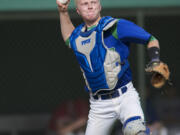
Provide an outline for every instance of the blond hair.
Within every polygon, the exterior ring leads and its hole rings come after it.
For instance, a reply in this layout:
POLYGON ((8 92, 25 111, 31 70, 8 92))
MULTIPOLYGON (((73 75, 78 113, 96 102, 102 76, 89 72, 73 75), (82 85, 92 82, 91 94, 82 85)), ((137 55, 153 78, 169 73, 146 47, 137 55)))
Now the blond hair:
MULTIPOLYGON (((75 4, 77 5, 78 0, 75 0, 75 4)), ((99 2, 101 1, 99 0, 98 0, 99 2)))

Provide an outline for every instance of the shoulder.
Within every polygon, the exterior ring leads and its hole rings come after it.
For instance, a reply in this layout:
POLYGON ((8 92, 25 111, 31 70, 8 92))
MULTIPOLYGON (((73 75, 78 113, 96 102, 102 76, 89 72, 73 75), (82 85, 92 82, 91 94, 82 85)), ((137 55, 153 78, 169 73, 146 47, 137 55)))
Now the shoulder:
POLYGON ((72 37, 75 33, 75 36, 78 32, 79 34, 82 28, 83 28, 85 24, 83 23, 79 25, 73 30, 73 31, 71 35, 72 37))
POLYGON ((129 20, 123 18, 119 18, 117 22, 117 25, 123 26, 136 25, 135 23, 129 20))
POLYGON ((79 35, 81 31, 85 24, 83 23, 81 24, 74 29, 69 38, 69 39, 70 44, 72 40, 76 39, 79 35))
POLYGON ((101 30, 105 31, 110 29, 115 25, 118 20, 119 19, 114 18, 110 16, 104 16, 106 17, 102 17, 97 27, 98 27, 99 30, 101 30))
POLYGON ((103 30, 107 30, 112 29, 114 30, 120 27, 134 26, 137 25, 133 22, 123 18, 113 18, 109 16, 105 16, 107 17, 103 17, 101 20, 101 24, 103 28, 103 30))

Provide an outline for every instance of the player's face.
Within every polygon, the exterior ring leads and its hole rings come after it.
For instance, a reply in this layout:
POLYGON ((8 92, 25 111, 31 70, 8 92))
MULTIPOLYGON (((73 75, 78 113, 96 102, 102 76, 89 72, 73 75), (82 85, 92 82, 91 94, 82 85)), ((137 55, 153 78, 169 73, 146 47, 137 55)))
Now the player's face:
POLYGON ((76 0, 77 12, 78 14, 82 16, 83 20, 88 23, 91 22, 92 22, 92 23, 97 21, 98 19, 99 21, 101 8, 100 1, 98 0, 76 0))

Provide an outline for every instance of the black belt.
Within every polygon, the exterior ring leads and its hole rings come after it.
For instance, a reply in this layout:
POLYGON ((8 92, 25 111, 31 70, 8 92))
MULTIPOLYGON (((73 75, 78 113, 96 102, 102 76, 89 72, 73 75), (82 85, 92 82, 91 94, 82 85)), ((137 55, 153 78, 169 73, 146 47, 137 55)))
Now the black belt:
POLYGON ((105 100, 114 98, 118 97, 122 94, 123 94, 127 91, 127 87, 125 86, 124 85, 121 89, 120 87, 121 93, 119 93, 118 89, 113 90, 109 91, 104 91, 99 94, 94 95, 93 98, 97 100, 100 98, 101 100, 105 100))

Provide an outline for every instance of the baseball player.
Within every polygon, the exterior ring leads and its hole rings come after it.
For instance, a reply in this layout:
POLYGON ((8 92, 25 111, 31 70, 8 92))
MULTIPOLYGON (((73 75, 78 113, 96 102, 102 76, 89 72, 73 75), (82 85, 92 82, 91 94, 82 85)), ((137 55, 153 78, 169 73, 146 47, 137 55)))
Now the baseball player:
POLYGON ((86 131, 85 135, 106 135, 110 134, 112 124, 118 119, 123 123, 123 133, 126 135, 149 135, 150 133, 144 122, 144 115, 140 103, 138 94, 132 83, 132 77, 130 67, 128 60, 130 43, 138 43, 146 45, 151 62, 151 63, 159 61, 159 44, 157 39, 140 27, 133 23, 127 20, 114 18, 109 16, 103 17, 100 14, 101 8, 100 0, 75 0, 77 13, 81 16, 84 22, 75 28, 70 19, 68 12, 68 5, 70 0, 66 4, 62 4, 57 0, 56 3, 57 3, 60 16, 60 23, 62 35, 65 42, 73 51, 78 61, 86 83, 86 90, 90 96, 90 108, 86 131))

